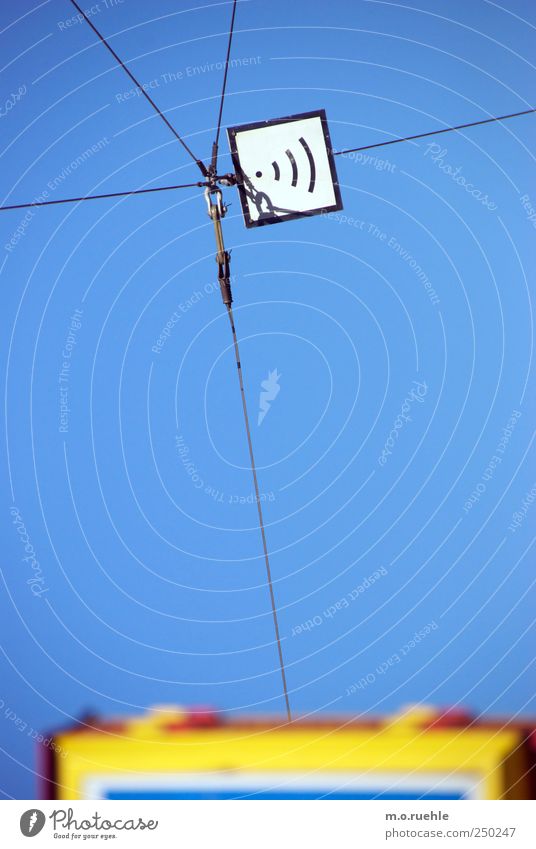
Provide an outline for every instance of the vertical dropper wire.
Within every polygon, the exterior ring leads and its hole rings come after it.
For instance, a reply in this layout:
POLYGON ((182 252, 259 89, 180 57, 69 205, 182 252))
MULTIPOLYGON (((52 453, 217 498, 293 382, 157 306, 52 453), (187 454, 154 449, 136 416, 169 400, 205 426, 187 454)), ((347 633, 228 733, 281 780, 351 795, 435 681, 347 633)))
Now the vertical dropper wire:
POLYGON ((292 717, 289 699, 283 655, 279 628, 277 611, 271 571, 262 509, 252 442, 240 357, 239 349, 232 308, 230 304, 226 304, 232 332, 244 417, 252 473, 254 484, 258 515, 265 562, 267 579, 271 602, 272 613, 277 645, 282 682, 288 720, 292 722, 292 717))

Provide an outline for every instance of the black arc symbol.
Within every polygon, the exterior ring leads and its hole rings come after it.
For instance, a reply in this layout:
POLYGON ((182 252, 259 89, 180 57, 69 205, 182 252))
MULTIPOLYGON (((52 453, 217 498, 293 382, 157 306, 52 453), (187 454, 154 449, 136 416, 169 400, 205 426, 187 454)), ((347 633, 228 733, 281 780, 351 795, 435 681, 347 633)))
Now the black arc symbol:
MULTIPOLYGON (((316 168, 314 158, 310 149, 305 139, 301 136, 298 141, 302 146, 307 156, 310 169, 310 176, 308 190, 309 194, 314 191, 316 179, 316 168)), ((292 174, 291 186, 296 188, 298 181, 298 168, 296 160, 291 150, 287 149, 285 152, 291 166, 292 174)), ((280 181, 281 171, 278 162, 273 160, 272 165, 274 173, 274 180, 280 181)), ((255 176, 262 177, 262 171, 257 171, 255 176)))

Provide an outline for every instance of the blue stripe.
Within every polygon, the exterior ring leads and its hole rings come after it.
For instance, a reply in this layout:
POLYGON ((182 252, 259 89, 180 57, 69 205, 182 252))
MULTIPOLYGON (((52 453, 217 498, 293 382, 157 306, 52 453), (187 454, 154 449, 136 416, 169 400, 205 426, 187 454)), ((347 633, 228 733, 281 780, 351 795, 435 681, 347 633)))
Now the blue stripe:
POLYGON ((241 790, 207 789, 190 790, 182 789, 176 791, 162 789, 140 790, 129 790, 114 789, 105 794, 104 798, 112 800, 231 800, 245 797, 249 799, 282 800, 315 800, 321 798, 336 800, 370 800, 374 799, 387 800, 460 800, 464 798, 463 792, 441 793, 429 790, 393 793, 392 791, 370 790, 343 792, 335 790, 331 791, 327 788, 325 790, 283 791, 257 789, 245 787, 241 790))

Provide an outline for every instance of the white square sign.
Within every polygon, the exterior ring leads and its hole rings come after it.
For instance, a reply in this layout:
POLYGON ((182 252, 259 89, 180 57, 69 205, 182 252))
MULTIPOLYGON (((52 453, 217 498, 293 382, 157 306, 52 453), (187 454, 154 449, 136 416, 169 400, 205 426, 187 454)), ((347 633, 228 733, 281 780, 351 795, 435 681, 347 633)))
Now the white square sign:
POLYGON ((229 128, 228 136, 246 227, 255 227, 342 209, 342 204, 325 111, 320 110, 288 117, 229 128))

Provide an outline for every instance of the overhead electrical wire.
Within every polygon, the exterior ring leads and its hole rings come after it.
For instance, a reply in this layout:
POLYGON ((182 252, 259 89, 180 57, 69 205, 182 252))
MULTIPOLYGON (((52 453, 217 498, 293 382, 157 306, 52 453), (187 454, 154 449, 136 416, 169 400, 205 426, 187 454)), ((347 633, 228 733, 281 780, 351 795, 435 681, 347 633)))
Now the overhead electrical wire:
POLYGON ((359 147, 333 152, 333 155, 340 155, 367 150, 384 146, 418 139, 478 126, 534 113, 536 112, 536 107, 519 112, 513 113, 449 127, 438 130, 422 133, 415 135, 403 137, 359 147))
POLYGON ((187 188, 200 187, 206 184, 202 182, 194 183, 142 189, 128 191, 107 193, 94 195, 89 195, 73 198, 58 199, 45 201, 37 201, 0 207, 0 210, 11 210, 62 204, 67 203, 75 203, 88 200, 96 200, 137 195, 187 188))
POLYGON ((217 172, 217 163, 219 139, 222 119, 226 88, 229 64, 234 28, 234 24, 236 12, 237 0, 233 0, 233 6, 228 41, 227 53, 225 63, 223 81, 220 101, 216 135, 212 150, 212 155, 211 170, 214 176, 217 172))
POLYGON ((115 51, 94 25, 83 10, 75 0, 69 0, 77 10, 119 64, 134 83, 141 93, 151 105, 193 160, 198 165, 204 177, 208 176, 206 167, 202 161, 198 159, 187 144, 182 138, 144 88, 137 80, 115 51))
MULTIPOLYGON (((134 191, 129 193, 115 193, 107 196, 121 196, 196 186, 213 186, 216 176, 218 147, 225 96, 237 1, 233 0, 233 7, 229 32, 227 50, 215 141, 213 145, 210 172, 201 161, 197 159, 189 148, 125 65, 119 57, 98 31, 75 1, 71 0, 72 3, 126 72, 197 164, 208 181, 177 187, 166 187, 134 191)), ((292 720, 278 620, 262 510, 251 436, 238 344, 231 303, 227 307, 232 332, 248 445, 251 469, 254 483, 267 577, 271 601, 271 606, 278 652, 288 722, 292 720)), ((82 199, 97 199, 105 195, 87 197, 82 199)), ((55 203, 68 202, 73 199, 51 201, 55 203)), ((219 250, 224 251, 222 236, 219 250)), ((42 205, 38 202, 30 205, 42 205)))
POLYGON ((253 478, 259 521, 259 527, 261 534, 267 578, 271 602, 271 607, 277 646, 283 690, 288 721, 292 722, 292 717, 287 684, 285 667, 278 621, 277 608, 273 586, 262 508, 252 442, 242 371, 238 342, 231 303, 227 307, 231 328, 241 395, 251 468, 253 478))
MULTIPOLYGON (((282 685, 288 722, 292 722, 292 717, 278 620, 278 616, 269 557, 263 514, 251 434, 239 347, 232 307, 232 299, 230 283, 228 278, 224 302, 227 309, 232 334, 243 412, 251 469, 254 485, 258 516, 259 528, 261 534, 267 582, 269 590, 273 622, 278 654, 282 685)), ((212 159, 210 169, 210 177, 213 182, 217 175, 217 167, 218 147, 223 111, 237 2, 234 0, 230 25, 216 135, 212 150, 212 159)), ((214 207, 211 203, 210 217, 214 220, 217 251, 216 259, 220 262, 226 258, 227 274, 230 256, 225 250, 221 225, 221 220, 227 209, 219 204, 214 207)), ((215 188, 213 183, 207 193, 215 188)))
MULTIPOLYGON (((536 113, 536 107, 527 110, 449 127, 438 130, 393 139, 368 145, 333 152, 334 156, 343 155, 355 152, 359 152, 394 144, 423 138, 506 120, 536 113)), ((98 199, 111 198, 121 196, 137 195, 194 187, 204 187, 208 183, 201 182, 159 187, 98 195, 39 202, 32 202, 19 204, 0 206, 0 211, 52 205, 98 199)))
MULTIPOLYGON (((84 196, 1 206, 0 211, 46 206, 100 199, 132 196, 186 188, 204 187, 207 193, 221 192, 215 187, 218 181, 217 170, 218 151, 237 4, 237 0, 233 0, 233 5, 229 33, 215 140, 213 144, 211 163, 208 169, 195 155, 156 104, 95 26, 75 0, 69 0, 126 73, 200 169, 205 180, 201 182, 84 196)), ((229 301, 225 300, 232 332, 251 467, 253 477, 266 570, 286 708, 288 720, 292 720, 274 591, 254 456, 238 342, 231 303, 232 299, 229 286, 229 301)), ((507 120, 536 112, 536 107, 523 111, 476 121, 418 134, 334 152, 335 156, 368 150, 398 143, 415 140, 507 120)), ((220 227, 216 227, 218 253, 216 259, 226 257, 228 266, 229 255, 225 251, 220 227)), ((217 213, 217 224, 225 213, 225 207, 217 213)))

